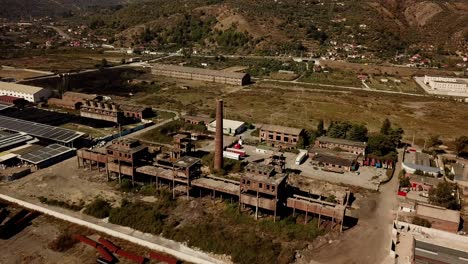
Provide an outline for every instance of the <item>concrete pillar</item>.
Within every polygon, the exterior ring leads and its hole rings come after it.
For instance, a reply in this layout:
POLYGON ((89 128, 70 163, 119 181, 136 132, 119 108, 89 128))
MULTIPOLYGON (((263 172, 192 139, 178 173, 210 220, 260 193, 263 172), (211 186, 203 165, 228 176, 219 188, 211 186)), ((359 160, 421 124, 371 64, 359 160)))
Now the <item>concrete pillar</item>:
POLYGON ((259 201, 259 192, 257 187, 257 191, 256 204, 255 218, 256 220, 258 219, 258 215, 259 201))

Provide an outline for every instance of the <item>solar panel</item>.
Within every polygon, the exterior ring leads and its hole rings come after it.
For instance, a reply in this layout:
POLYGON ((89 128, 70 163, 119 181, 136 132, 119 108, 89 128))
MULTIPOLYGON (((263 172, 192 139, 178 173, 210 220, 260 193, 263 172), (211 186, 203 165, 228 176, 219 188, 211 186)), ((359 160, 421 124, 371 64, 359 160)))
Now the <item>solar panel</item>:
POLYGON ((2 110, 10 107, 10 105, 1 104, 0 102, 0 112, 2 110))
POLYGON ((32 151, 23 155, 21 155, 20 159, 34 164, 38 164, 48 160, 55 157, 60 156, 69 152, 74 151, 74 149, 57 144, 53 144, 46 147, 32 151))
POLYGON ((71 130, 63 128, 46 125, 29 121, 22 120, 3 116, 0 116, 0 128, 17 132, 23 132, 31 135, 37 137, 44 138, 52 140, 63 143, 69 143, 78 138, 84 135, 84 133, 78 132, 71 130))
POLYGON ((28 141, 33 139, 34 138, 28 135, 17 133, 13 134, 7 135, 0 135, 0 149, 11 148, 11 147, 19 144, 24 143, 28 141))

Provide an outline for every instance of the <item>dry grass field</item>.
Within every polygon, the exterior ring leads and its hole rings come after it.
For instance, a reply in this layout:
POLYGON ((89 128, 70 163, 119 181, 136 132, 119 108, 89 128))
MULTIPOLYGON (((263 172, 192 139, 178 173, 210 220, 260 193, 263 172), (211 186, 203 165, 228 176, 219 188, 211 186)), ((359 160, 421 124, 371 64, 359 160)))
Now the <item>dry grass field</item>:
POLYGON ((451 141, 456 137, 468 133, 468 104, 461 103, 450 100, 427 97, 422 97, 361 91, 330 89, 319 87, 315 90, 313 86, 303 88, 296 86, 283 86, 279 84, 261 83, 242 88, 236 87, 227 87, 216 84, 178 80, 157 77, 155 88, 148 92, 142 92, 133 97, 132 101, 143 104, 152 104, 158 107, 188 112, 188 111, 206 114, 213 113, 215 99, 223 97, 225 101, 225 117, 231 119, 237 119, 250 122, 267 123, 314 129, 319 119, 324 119, 326 124, 332 120, 344 120, 366 124, 373 131, 377 131, 385 118, 389 118, 392 122, 405 130, 405 139, 411 139, 415 135, 417 141, 423 141, 425 137, 438 134, 445 140, 451 141), (188 89, 180 88, 187 85, 188 89))

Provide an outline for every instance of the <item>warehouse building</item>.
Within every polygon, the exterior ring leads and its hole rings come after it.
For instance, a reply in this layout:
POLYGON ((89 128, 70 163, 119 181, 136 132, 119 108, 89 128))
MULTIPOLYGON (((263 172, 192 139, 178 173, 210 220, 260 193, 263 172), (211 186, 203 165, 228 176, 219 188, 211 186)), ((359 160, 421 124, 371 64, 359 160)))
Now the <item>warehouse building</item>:
MULTIPOLYGON (((238 121, 233 120, 223 119, 223 134, 234 136, 240 134, 245 131, 246 127, 244 122, 238 121)), ((208 131, 212 132, 216 132, 216 121, 212 121, 207 127, 208 131)))
POLYGON ((360 155, 360 154, 365 155, 366 151, 367 144, 364 142, 355 141, 343 139, 327 137, 323 136, 316 139, 314 147, 319 148, 323 148, 334 149, 338 148, 344 151, 360 155))
POLYGON ((107 121, 119 124, 123 118, 123 114, 117 105, 113 103, 95 101, 91 100, 87 100, 80 108, 80 116, 94 119, 107 121))
POLYGON ((180 66, 160 64, 157 64, 152 67, 152 73, 157 75, 161 75, 176 78, 203 81, 234 85, 246 85, 251 83, 250 75, 245 73, 231 72, 197 68, 180 66))
POLYGON ((359 155, 351 153, 338 151, 324 148, 315 148, 313 147, 309 149, 310 164, 318 167, 325 171, 340 173, 348 172, 357 170, 359 165, 357 160, 359 155))
POLYGON ((123 112, 123 116, 134 120, 142 120, 142 119, 151 117, 153 114, 153 110, 149 107, 140 106, 128 105, 120 105, 119 109, 123 112))
POLYGON ((433 158, 429 155, 425 153, 419 152, 406 152, 404 158, 402 165, 403 169, 407 172, 413 174, 417 171, 421 171, 425 174, 433 175, 431 176, 437 177, 441 174, 441 170, 439 167, 435 166, 433 158))
POLYGON ((286 148, 295 147, 297 144, 301 135, 302 135, 304 131, 303 129, 287 127, 275 125, 271 125, 265 124, 260 129, 260 137, 262 141, 266 142, 269 146, 274 147, 286 148))
POLYGON ((181 118, 186 122, 184 123, 186 123, 194 125, 205 125, 209 124, 214 121, 214 118, 201 116, 194 116, 186 115, 181 118))
POLYGON ((55 98, 51 98, 47 101, 49 105, 54 105, 59 107, 71 109, 80 109, 81 105, 82 105, 88 100, 95 100, 99 97, 98 96, 94 94, 88 94, 73 92, 65 92, 62 97, 62 99, 55 98))
POLYGON ((453 233, 457 233, 459 229, 460 225, 460 211, 452 210, 441 207, 425 204, 418 204, 416 207, 416 216, 425 219, 431 223, 431 228, 438 229, 444 231, 453 233))
POLYGON ((0 96, 2 95, 15 97, 23 99, 33 103, 37 103, 42 101, 46 101, 51 95, 51 91, 50 90, 34 86, 25 85, 13 83, 0 82, 0 96))

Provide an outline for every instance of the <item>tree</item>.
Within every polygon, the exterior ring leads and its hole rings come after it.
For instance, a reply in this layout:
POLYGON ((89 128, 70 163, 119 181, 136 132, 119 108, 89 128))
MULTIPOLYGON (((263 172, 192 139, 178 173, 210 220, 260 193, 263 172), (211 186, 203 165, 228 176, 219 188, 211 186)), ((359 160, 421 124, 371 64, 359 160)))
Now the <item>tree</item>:
POLYGON ((400 187, 410 187, 411 185, 409 177, 404 176, 399 178, 399 183, 400 187))
POLYGON ((461 136, 455 139, 455 151, 457 156, 458 156, 464 152, 467 151, 468 145, 468 137, 466 136, 461 136))
POLYGON ((395 151, 396 147, 396 145, 392 138, 388 136, 379 134, 380 135, 376 135, 369 137, 368 143, 368 147, 369 153, 371 153, 375 155, 376 156, 381 156, 379 157, 385 156, 395 151))
POLYGON ((427 144, 428 148, 433 148, 437 147, 443 143, 441 139, 440 141, 440 136, 438 135, 433 135, 428 139, 427 144))
POLYGON ((364 125, 353 124, 351 127, 351 128, 347 134, 346 138, 350 140, 357 141, 365 142, 368 138, 368 130, 366 126, 364 125))
POLYGON ((351 123, 344 121, 345 122, 341 122, 337 121, 338 122, 334 122, 332 126, 331 124, 328 130, 327 129, 327 134, 329 137, 336 138, 342 138, 342 139, 346 138, 347 134, 351 127, 351 123))
POLYGON ((389 119, 387 118, 386 118, 383 123, 380 131, 380 134, 384 135, 388 135, 390 133, 391 127, 391 123, 389 119))
POLYGON ((323 119, 320 119, 318 124, 317 127, 316 135, 319 136, 321 136, 325 134, 324 126, 324 122, 323 119))
POLYGON ((460 208, 456 195, 457 191, 457 186, 456 184, 444 181, 438 184, 436 188, 431 189, 429 192, 429 199, 430 203, 435 205, 444 207, 448 209, 452 209, 457 210, 460 208))

